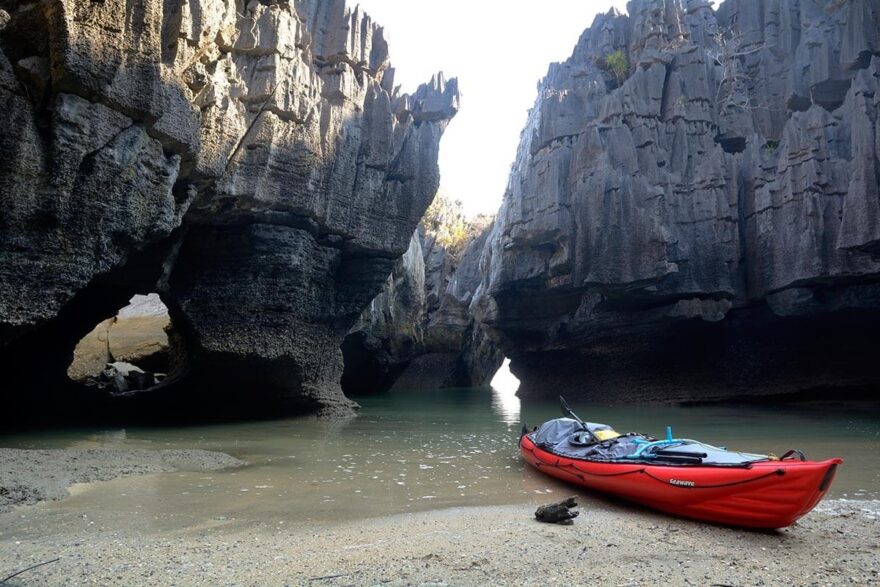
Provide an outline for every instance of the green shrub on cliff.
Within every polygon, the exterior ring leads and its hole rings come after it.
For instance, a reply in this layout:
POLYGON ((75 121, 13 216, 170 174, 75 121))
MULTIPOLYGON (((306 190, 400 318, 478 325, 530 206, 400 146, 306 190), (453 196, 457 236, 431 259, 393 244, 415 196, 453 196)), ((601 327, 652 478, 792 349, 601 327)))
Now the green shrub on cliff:
POLYGON ((629 73, 629 63, 626 53, 622 50, 617 50, 605 56, 602 60, 606 69, 614 75, 619 85, 622 84, 628 75, 629 73))
POLYGON ((460 254, 471 240, 478 235, 492 222, 493 217, 489 215, 478 215, 472 218, 468 218, 464 211, 463 205, 460 200, 454 199, 439 191, 435 198, 423 217, 421 227, 426 234, 435 237, 437 243, 441 245, 453 256, 460 254))

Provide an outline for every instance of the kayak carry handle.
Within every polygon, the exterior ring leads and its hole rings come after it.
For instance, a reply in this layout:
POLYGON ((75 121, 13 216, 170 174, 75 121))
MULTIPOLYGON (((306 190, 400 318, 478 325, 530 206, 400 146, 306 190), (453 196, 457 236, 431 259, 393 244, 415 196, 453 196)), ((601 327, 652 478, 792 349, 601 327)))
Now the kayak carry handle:
POLYGON ((796 456, 799 460, 803 462, 807 460, 805 454, 801 451, 797 449, 791 449, 784 454, 780 459, 781 462, 791 457, 795 457, 796 456))

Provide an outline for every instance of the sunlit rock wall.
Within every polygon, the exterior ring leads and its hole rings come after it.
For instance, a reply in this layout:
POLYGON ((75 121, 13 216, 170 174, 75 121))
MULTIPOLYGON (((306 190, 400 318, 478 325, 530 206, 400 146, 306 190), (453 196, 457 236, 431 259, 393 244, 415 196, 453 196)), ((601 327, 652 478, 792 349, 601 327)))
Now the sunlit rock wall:
POLYGON ((485 251, 486 276, 478 316, 500 339, 522 384, 521 395, 566 393, 614 399, 698 399, 878 384, 876 329, 880 307, 880 131, 878 113, 880 74, 880 5, 874 1, 726 0, 715 12, 705 0, 633 0, 627 14, 601 14, 583 34, 568 61, 551 65, 525 127, 495 229, 485 251))

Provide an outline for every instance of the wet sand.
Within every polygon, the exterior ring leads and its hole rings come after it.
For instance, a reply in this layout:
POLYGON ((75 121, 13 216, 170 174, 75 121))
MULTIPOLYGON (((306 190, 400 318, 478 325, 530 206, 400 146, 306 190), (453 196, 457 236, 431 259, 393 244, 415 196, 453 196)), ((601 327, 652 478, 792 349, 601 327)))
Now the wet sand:
MULTIPOLYGON (((542 585, 880 585, 880 502, 828 501, 791 528, 773 532, 751 532, 688 521, 583 496, 581 514, 572 526, 544 525, 532 519, 535 506, 562 496, 535 495, 528 504, 447 509, 346 521, 301 523, 228 519, 222 516, 190 523, 162 523, 163 512, 151 513, 149 523, 135 515, 77 509, 76 498, 15 508, 0 515, 0 578, 47 559, 61 559, 10 580, 7 585, 542 585)), ((204 451, 34 451, 29 455, 4 450, 0 452, 0 470, 8 472, 11 463, 29 462, 31 475, 45 480, 45 471, 54 471, 45 486, 59 487, 58 479, 79 478, 105 479, 116 475, 192 467, 227 466, 237 460, 204 451)), ((76 495, 119 480, 75 485, 71 491, 76 495)), ((148 475, 124 482, 148 485, 162 475, 148 475)))
POLYGON ((7 448, 0 448, 0 513, 11 510, 16 505, 31 504, 46 500, 56 500, 68 495, 67 490, 72 484, 113 479, 118 477, 184 470, 191 471, 210 471, 244 465, 242 461, 224 453, 204 450, 151 450, 98 448, 53 450, 27 450, 7 448))

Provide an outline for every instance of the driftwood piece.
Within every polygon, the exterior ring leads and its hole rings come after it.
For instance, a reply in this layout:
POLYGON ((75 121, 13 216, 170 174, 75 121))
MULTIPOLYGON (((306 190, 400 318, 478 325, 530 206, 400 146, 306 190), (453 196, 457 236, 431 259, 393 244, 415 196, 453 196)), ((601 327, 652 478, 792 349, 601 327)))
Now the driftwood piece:
POLYGON ((578 505, 575 497, 570 497, 560 502, 541 506, 535 512, 535 518, 542 522, 569 525, 573 523, 572 520, 579 515, 580 511, 572 511, 578 505))
POLYGON ((28 567, 18 571, 1 579, 0 580, 0 587, 2 587, 7 581, 28 571, 59 561, 61 557, 39 563, 28 567))

